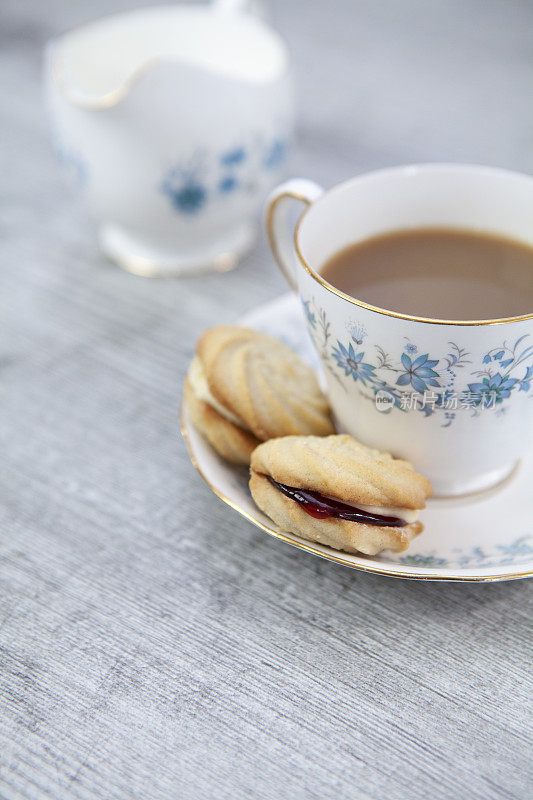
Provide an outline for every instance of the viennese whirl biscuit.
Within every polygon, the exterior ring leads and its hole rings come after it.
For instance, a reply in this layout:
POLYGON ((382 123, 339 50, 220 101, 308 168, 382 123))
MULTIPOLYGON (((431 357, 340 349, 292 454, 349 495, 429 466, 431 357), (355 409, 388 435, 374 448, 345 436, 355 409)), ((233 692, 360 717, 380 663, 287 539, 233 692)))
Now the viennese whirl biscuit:
POLYGON ((412 539, 424 528, 417 518, 419 509, 425 508, 425 500, 433 492, 429 480, 416 472, 409 462, 393 458, 390 454, 368 448, 346 434, 326 437, 304 436, 288 436, 263 443, 254 450, 251 460, 250 490, 257 505, 283 530, 340 550, 374 555, 384 549, 404 551, 412 539))
POLYGON ((185 400, 193 423, 223 457, 237 463, 248 464, 252 450, 262 441, 279 436, 304 434, 327 435, 334 432, 327 401, 320 389, 314 371, 285 345, 269 336, 251 329, 235 326, 218 326, 207 331, 198 342, 196 356, 187 375, 185 390, 185 400))

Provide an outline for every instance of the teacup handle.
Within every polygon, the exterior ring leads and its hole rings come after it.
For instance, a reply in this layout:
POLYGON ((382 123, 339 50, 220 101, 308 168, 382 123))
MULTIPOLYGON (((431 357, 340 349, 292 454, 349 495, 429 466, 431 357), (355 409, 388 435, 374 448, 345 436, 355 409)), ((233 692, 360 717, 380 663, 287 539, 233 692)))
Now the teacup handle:
POLYGON ((298 263, 293 238, 293 231, 288 228, 286 222, 286 214, 290 201, 297 201, 309 206, 323 193, 324 189, 317 184, 307 179, 292 179, 277 187, 269 196, 267 200, 265 225, 271 249, 280 269, 294 292, 298 290, 296 278, 296 267, 298 263))

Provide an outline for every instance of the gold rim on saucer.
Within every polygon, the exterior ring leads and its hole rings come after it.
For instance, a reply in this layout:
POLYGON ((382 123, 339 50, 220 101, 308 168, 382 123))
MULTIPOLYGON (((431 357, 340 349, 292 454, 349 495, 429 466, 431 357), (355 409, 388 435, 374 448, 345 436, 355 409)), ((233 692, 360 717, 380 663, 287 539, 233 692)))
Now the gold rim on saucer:
POLYGON ((445 581, 460 582, 494 582, 516 580, 524 578, 533 577, 533 571, 514 574, 484 575, 423 575, 419 573, 412 573, 396 571, 389 568, 385 569, 371 563, 367 564, 358 564, 332 551, 331 553, 320 550, 310 542, 297 541, 259 521, 251 515, 243 508, 214 485, 204 472, 197 459, 190 439, 185 414, 185 404, 182 398, 179 416, 181 433, 185 442, 191 462, 212 492, 231 508, 257 527, 272 536, 288 544, 329 561, 363 572, 392 577, 416 580, 441 582, 445 581))

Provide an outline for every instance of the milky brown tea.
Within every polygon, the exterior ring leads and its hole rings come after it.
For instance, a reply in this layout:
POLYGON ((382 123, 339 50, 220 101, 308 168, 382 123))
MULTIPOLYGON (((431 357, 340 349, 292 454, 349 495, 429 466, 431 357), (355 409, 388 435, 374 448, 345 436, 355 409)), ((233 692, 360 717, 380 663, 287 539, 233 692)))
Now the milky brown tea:
POLYGON ((449 320, 482 320, 517 316, 533 312, 533 248, 512 239, 467 230, 434 228, 421 228, 392 232, 370 238, 349 246, 331 257, 320 271, 326 281, 354 298, 384 309, 409 315, 449 320))

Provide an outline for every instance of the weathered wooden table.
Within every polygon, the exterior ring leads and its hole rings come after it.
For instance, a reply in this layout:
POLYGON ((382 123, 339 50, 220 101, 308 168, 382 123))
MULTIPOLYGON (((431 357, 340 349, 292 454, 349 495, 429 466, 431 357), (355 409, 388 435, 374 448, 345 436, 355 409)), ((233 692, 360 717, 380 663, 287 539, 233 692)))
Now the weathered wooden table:
MULTIPOLYGON (((233 274, 172 281, 144 280, 121 272, 98 255, 92 226, 62 182, 51 152, 40 92, 41 47, 46 38, 93 15, 138 5, 134 0, 95 0, 90 4, 60 0, 3 0, 0 9, 1 170, 0 409, 1 642, 0 797, 64 800, 250 798, 531 798, 531 586, 524 582, 487 585, 423 584, 362 575, 280 544, 239 518, 211 494, 191 467, 177 424, 180 384, 196 338, 206 325, 230 320, 285 289, 263 242, 233 274)), ((533 121, 531 108, 533 4, 516 1, 449 0, 392 2, 277 0, 276 23, 291 43, 299 86, 300 136, 290 171, 329 184, 368 168, 420 160, 468 160, 533 171, 533 121)))

